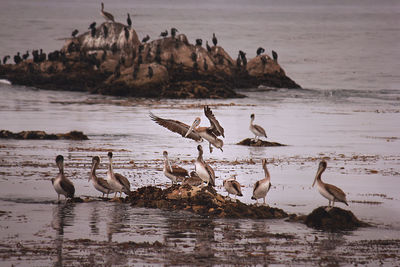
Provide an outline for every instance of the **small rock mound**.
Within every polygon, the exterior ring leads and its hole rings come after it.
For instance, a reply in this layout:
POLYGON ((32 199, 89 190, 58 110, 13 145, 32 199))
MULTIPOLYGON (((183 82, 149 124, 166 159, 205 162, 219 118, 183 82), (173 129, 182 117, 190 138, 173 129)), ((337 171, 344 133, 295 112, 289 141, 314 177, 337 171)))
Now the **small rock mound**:
POLYGON ((222 196, 216 192, 214 188, 209 186, 201 188, 188 185, 175 185, 163 190, 153 186, 143 187, 131 193, 127 200, 131 202, 133 206, 138 207, 157 208, 171 210, 183 210, 190 211, 203 216, 225 218, 242 218, 265 219, 270 219, 285 218, 289 215, 281 209, 264 206, 248 205, 243 203, 238 200, 234 202, 227 200, 222 196))
POLYGON ((254 139, 250 138, 247 138, 236 144, 239 145, 250 146, 263 147, 267 147, 282 146, 286 146, 286 145, 278 143, 279 142, 274 142, 264 141, 260 139, 259 138, 256 142, 254 139))
POLYGON ((368 224, 357 219, 351 211, 342 209, 337 207, 333 207, 327 211, 326 207, 319 207, 311 212, 305 219, 304 223, 309 227, 315 228, 320 230, 329 231, 353 230, 359 227, 363 227, 368 226, 368 224))
POLYGON ((6 130, 0 130, 0 138, 7 139, 39 140, 56 140, 60 139, 75 140, 88 140, 88 138, 83 132, 77 131, 72 131, 68 133, 62 134, 47 134, 46 132, 42 131, 23 131, 16 133, 6 130))

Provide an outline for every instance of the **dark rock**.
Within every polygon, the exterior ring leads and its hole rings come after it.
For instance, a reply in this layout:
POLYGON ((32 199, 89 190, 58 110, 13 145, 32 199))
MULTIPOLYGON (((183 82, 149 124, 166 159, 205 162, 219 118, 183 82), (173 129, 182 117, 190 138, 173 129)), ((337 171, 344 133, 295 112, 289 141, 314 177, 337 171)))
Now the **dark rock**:
POLYGON ((0 138, 7 139, 14 139, 35 140, 56 140, 60 139, 77 140, 88 140, 88 137, 86 135, 79 131, 72 131, 68 133, 62 134, 47 134, 46 132, 42 131, 22 131, 18 133, 14 133, 6 130, 0 130, 0 138))
POLYGON ((353 230, 359 227, 365 227, 370 225, 357 219, 351 211, 342 209, 337 207, 334 207, 328 210, 327 207, 320 207, 312 211, 305 219, 304 223, 309 227, 315 228, 320 230, 329 231, 353 230))
POLYGON ((259 138, 256 142, 254 139, 250 138, 247 138, 236 144, 239 145, 250 146, 263 147, 267 147, 282 146, 286 146, 286 145, 275 142, 264 141, 260 139, 259 138))
POLYGON ((175 185, 163 190, 154 186, 143 187, 133 192, 126 198, 133 206, 138 207, 157 208, 171 210, 183 210, 190 211, 203 216, 225 218, 246 218, 263 219, 284 218, 289 215, 281 209, 264 206, 248 205, 243 203, 238 200, 235 202, 229 201, 217 193, 212 186, 200 188, 187 185, 175 185))

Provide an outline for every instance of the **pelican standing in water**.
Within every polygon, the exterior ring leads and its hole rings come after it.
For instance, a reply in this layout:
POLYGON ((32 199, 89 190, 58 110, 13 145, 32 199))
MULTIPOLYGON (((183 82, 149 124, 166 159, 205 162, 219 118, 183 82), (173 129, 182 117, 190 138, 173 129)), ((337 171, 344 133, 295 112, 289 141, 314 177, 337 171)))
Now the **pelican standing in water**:
POLYGON ((199 151, 198 157, 195 161, 195 171, 198 176, 204 181, 202 182, 207 182, 207 187, 210 183, 213 186, 215 186, 215 175, 214 171, 203 159, 203 149, 201 145, 198 145, 197 147, 198 153, 199 151))
POLYGON ((73 198, 75 193, 75 188, 73 184, 69 179, 65 177, 64 172, 64 158, 61 154, 56 157, 56 163, 59 169, 59 173, 56 178, 52 178, 51 181, 56 192, 57 192, 58 196, 58 203, 60 200, 60 194, 64 194, 66 200, 66 198, 73 198))
POLYGON ((199 117, 196 118, 191 126, 176 120, 164 119, 158 117, 151 113, 150 114, 151 119, 160 125, 172 131, 182 135, 182 137, 189 138, 198 142, 202 142, 204 137, 209 143, 209 148, 212 153, 212 145, 222 151, 223 141, 216 136, 224 136, 224 130, 216 119, 210 108, 207 106, 204 107, 204 112, 206 116, 210 122, 210 127, 198 127, 201 121, 199 117))
POLYGON ((105 21, 110 21, 115 22, 114 20, 114 16, 111 14, 105 11, 104 10, 104 4, 102 1, 101 6, 101 12, 100 12, 102 16, 107 20, 105 21))
POLYGON ((315 183, 317 183, 317 186, 319 191, 321 195, 329 200, 329 204, 328 208, 330 208, 334 206, 335 201, 337 202, 341 202, 347 205, 348 207, 348 204, 346 198, 346 194, 339 188, 333 185, 322 182, 321 177, 322 173, 326 170, 327 165, 326 161, 321 161, 319 164, 318 170, 315 177, 314 181, 312 185, 314 187, 315 183), (332 205, 331 207, 331 203, 332 201, 332 205))
POLYGON ((111 187, 106 180, 105 180, 101 178, 97 177, 96 173, 96 169, 97 169, 100 163, 100 159, 97 155, 92 158, 92 162, 91 173, 89 177, 88 181, 92 180, 93 185, 95 188, 96 189, 102 193, 103 193, 103 197, 102 195, 103 198, 105 193, 106 194, 108 199, 109 192, 110 193, 114 192, 111 187))
POLYGON ((120 198, 123 192, 128 195, 130 194, 130 183, 127 178, 122 175, 118 173, 114 173, 112 165, 112 160, 113 154, 112 152, 108 152, 109 164, 107 175, 108 178, 107 181, 110 186, 115 193, 114 198, 116 197, 118 191, 120 194, 120 198))
POLYGON ((228 193, 228 199, 230 194, 231 194, 235 195, 235 199, 236 201, 236 196, 243 196, 242 192, 241 191, 241 187, 240 183, 236 181, 236 175, 233 175, 233 176, 223 181, 223 185, 226 190, 228 193))
POLYGON ((256 182, 254 185, 253 190, 253 195, 251 199, 256 200, 256 201, 258 205, 258 199, 263 198, 263 202, 265 206, 265 203, 266 205, 265 198, 271 187, 270 176, 269 172, 266 165, 267 165, 267 161, 266 159, 262 159, 262 166, 264 170, 265 176, 265 178, 256 182))
POLYGON ((250 118, 251 118, 249 130, 255 135, 255 141, 259 140, 258 139, 258 137, 263 137, 267 138, 266 132, 265 131, 261 126, 254 124, 253 125, 254 118, 255 120, 255 115, 253 114, 251 114, 250 118))
POLYGON ((185 178, 189 176, 189 174, 187 170, 178 166, 172 166, 169 160, 167 151, 163 151, 164 160, 164 164, 163 171, 164 175, 171 180, 173 184, 177 183, 178 182, 182 182, 185 178))

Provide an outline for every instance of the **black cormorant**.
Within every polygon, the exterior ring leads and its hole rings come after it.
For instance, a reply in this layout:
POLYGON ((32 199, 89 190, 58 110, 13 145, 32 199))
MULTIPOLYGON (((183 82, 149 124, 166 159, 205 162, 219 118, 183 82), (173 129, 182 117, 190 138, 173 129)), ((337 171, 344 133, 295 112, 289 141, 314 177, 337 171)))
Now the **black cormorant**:
POLYGON ((258 56, 265 52, 265 49, 261 47, 259 47, 256 52, 257 53, 257 57, 258 56))
POLYGON ((192 61, 195 62, 197 61, 197 54, 194 52, 192 52, 191 57, 192 61))
POLYGON ((91 29, 96 27, 96 22, 92 22, 94 23, 91 23, 88 29, 91 29))
POLYGON ((147 36, 143 38, 142 41, 144 43, 145 43, 150 39, 149 35, 145 35, 147 36))
POLYGON ((14 60, 15 64, 19 64, 22 60, 20 56, 20 52, 18 52, 17 55, 14 56, 14 60))
POLYGON ((196 46, 202 46, 202 39, 196 39, 196 46))
POLYGON ((211 53, 211 51, 212 51, 210 46, 209 45, 207 40, 206 43, 206 47, 208 52, 211 53))
POLYGON ((272 53, 273 59, 276 63, 278 59, 278 56, 277 51, 276 53, 273 49, 272 51, 272 53))
POLYGON ((241 60, 243 64, 243 65, 245 68, 247 64, 246 53, 240 50, 239 49, 239 54, 241 58, 241 60))
POLYGON ((22 56, 23 60, 26 60, 29 56, 29 51, 25 51, 27 52, 23 55, 22 56))
POLYGON ((214 45, 215 46, 216 46, 218 41, 217 40, 216 35, 215 37, 215 33, 213 33, 213 36, 212 41, 214 45))
POLYGON ((73 29, 73 33, 72 31, 71 35, 74 39, 79 32, 76 28, 74 31, 73 29))
POLYGON ((160 33, 160 37, 166 37, 168 35, 168 31, 166 29, 165 31, 160 33))
POLYGON ((127 27, 124 27, 124 31, 126 40, 130 39, 129 38, 129 31, 127 27))
POLYGON ((8 55, 7 55, 3 57, 3 64, 6 64, 8 59, 11 57, 8 55))
POLYGON ((204 70, 207 71, 208 69, 208 65, 205 58, 204 59, 204 70))
POLYGON ((127 23, 130 28, 132 25, 132 21, 130 17, 130 15, 128 12, 127 17, 127 23))
POLYGON ((103 25, 103 28, 104 38, 107 38, 108 36, 108 29, 106 25, 103 25))
POLYGON ((178 31, 176 28, 171 28, 171 34, 172 38, 175 38, 176 34, 178 31))

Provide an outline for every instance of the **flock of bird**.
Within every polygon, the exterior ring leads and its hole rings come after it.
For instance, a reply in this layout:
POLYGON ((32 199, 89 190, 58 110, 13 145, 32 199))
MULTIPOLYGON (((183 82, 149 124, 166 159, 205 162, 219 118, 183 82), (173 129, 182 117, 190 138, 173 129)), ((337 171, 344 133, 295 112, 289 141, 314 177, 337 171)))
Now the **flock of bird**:
MULTIPOLYGON (((217 137, 221 136, 224 137, 224 130, 208 106, 204 106, 204 112, 210 123, 210 127, 199 127, 200 121, 199 117, 196 118, 191 126, 179 121, 170 119, 163 119, 150 113, 151 120, 173 132, 177 133, 184 137, 200 142, 204 139, 208 141, 210 152, 212 152, 212 146, 219 148, 222 152, 223 141, 217 137)), ((187 170, 178 166, 172 166, 169 159, 167 150, 163 152, 164 161, 163 172, 166 177, 171 180, 172 184, 180 183, 203 187, 205 182, 209 186, 215 186, 215 173, 212 167, 203 159, 203 146, 197 145, 198 156, 194 162, 195 170, 189 174, 187 170)), ((122 193, 129 195, 131 191, 129 179, 120 174, 114 172, 112 162, 113 152, 108 152, 109 163, 107 173, 107 180, 97 177, 96 170, 100 163, 100 159, 97 155, 92 158, 91 172, 89 178, 92 182, 94 187, 104 195, 115 193, 116 198, 118 191, 122 197, 122 193)), ((321 161, 312 186, 316 184, 321 195, 329 200, 329 207, 333 207, 335 202, 343 202, 348 206, 345 193, 339 188, 333 185, 322 182, 321 177, 327 166, 326 161, 321 161)), ((75 190, 73 183, 65 177, 64 172, 63 156, 59 155, 56 158, 56 163, 59 169, 59 173, 57 177, 51 180, 59 200, 61 194, 69 198, 74 198, 75 190)), ((258 204, 258 199, 263 199, 263 204, 266 204, 265 198, 271 187, 271 180, 267 165, 267 159, 262 159, 262 167, 264 171, 264 178, 256 182, 253 187, 253 193, 251 198, 258 204)), ((235 196, 243 196, 240 183, 236 179, 235 175, 223 181, 223 185, 228 194, 228 199, 231 193, 235 196)), ((251 113, 249 130, 255 135, 254 141, 261 137, 267 137, 265 130, 259 125, 254 124, 255 115, 251 113)))

